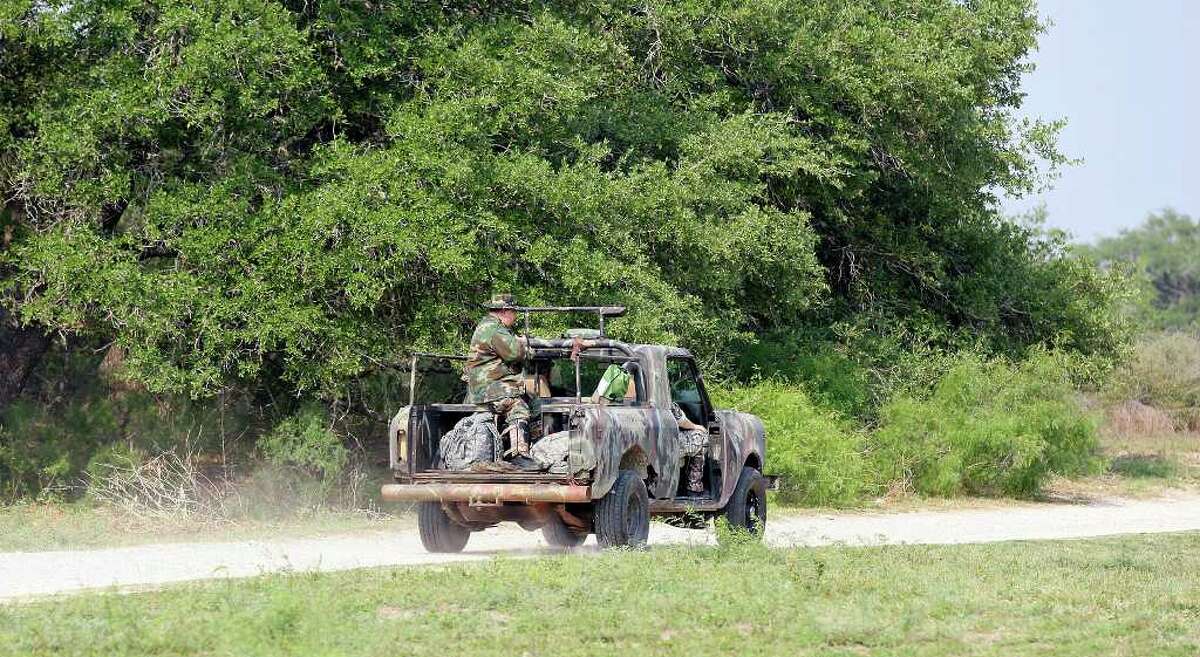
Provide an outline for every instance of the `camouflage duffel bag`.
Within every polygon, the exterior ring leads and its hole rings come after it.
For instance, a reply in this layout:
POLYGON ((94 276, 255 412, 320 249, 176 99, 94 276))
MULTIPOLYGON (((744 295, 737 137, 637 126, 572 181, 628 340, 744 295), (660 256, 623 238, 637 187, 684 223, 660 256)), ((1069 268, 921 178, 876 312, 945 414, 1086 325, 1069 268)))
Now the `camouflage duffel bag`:
POLYGON ((570 431, 561 431, 543 437, 533 444, 530 456, 542 469, 555 474, 566 473, 568 468, 569 442, 570 431))
POLYGON ((442 436, 439 442, 438 463, 442 468, 452 470, 466 470, 476 463, 492 462, 501 446, 500 439, 492 413, 480 412, 463 418, 452 429, 442 436))

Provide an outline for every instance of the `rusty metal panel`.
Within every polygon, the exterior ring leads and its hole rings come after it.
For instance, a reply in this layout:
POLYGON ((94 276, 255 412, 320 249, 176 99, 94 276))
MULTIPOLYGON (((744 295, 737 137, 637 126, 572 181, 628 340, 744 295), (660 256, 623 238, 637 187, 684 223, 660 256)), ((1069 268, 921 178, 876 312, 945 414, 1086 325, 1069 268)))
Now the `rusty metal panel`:
POLYGON ((389 501, 409 501, 464 502, 475 504, 494 504, 502 502, 512 502, 533 503, 537 502, 558 503, 579 503, 591 501, 589 486, 544 484, 387 484, 381 488, 382 499, 389 501))
POLYGON ((537 472, 479 472, 444 470, 432 470, 415 474, 410 479, 415 483, 512 483, 535 484, 558 484, 562 485, 587 483, 589 479, 585 476, 572 478, 565 474, 556 474, 537 472))
POLYGON ((635 347, 634 351, 640 358, 640 366, 643 371, 647 388, 647 401, 650 406, 669 410, 671 402, 670 388, 666 373, 666 367, 667 351, 664 347, 651 345, 640 345, 635 347))

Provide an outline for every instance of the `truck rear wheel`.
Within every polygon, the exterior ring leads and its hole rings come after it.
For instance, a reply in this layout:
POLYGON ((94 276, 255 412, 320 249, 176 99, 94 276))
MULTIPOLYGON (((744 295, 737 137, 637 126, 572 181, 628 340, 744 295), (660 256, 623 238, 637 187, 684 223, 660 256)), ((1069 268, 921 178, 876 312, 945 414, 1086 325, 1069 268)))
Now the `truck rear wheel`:
POLYGON ((611 490, 596 503, 594 514, 595 531, 599 545, 603 548, 620 547, 642 547, 647 543, 649 528, 649 507, 647 490, 644 483, 634 470, 621 470, 611 490))
POLYGON ((758 470, 750 467, 743 467, 735 491, 724 509, 723 514, 731 528, 743 530, 758 538, 762 537, 766 524, 766 505, 767 481, 758 470))
POLYGON ((541 528, 542 536, 550 546, 561 548, 571 548, 578 547, 586 540, 587 534, 579 532, 567 526, 558 515, 553 515, 541 528))
POLYGON ((439 502, 421 502, 418 506, 418 528, 421 541, 426 550, 433 553, 457 553, 463 550, 468 541, 471 530, 451 521, 439 502))

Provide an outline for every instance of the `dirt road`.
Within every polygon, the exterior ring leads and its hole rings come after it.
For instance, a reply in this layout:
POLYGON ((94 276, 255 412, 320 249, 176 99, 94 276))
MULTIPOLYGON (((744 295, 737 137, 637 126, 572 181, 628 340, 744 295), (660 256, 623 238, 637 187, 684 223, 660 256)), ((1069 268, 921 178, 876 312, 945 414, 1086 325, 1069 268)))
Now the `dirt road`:
MULTIPOLYGON (((164 544, 98 550, 0 554, 0 602, 98 588, 142 588, 189 580, 242 577, 282 571, 329 571, 378 566, 431 564, 486 559, 498 556, 518 557, 552 553, 537 533, 527 533, 513 526, 496 528, 474 535, 464 554, 435 556, 424 552, 415 531, 390 533, 381 532, 317 538, 216 543, 164 544)), ((1082 504, 1036 504, 990 509, 924 511, 882 514, 847 513, 772 517, 766 539, 774 546, 810 546, 842 543, 856 545, 895 543, 968 543, 1026 539, 1058 539, 1123 534, 1200 530, 1200 495, 1188 494, 1149 500, 1108 500, 1082 504)), ((651 544, 704 543, 715 540, 710 532, 680 530, 655 523, 651 531, 651 544)), ((593 538, 580 550, 595 551, 593 538)))

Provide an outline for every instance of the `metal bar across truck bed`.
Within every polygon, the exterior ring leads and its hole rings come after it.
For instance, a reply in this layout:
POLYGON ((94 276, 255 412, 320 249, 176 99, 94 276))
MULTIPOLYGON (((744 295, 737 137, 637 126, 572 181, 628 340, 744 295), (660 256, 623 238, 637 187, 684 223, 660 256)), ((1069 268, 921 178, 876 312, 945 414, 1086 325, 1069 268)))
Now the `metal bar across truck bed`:
POLYGON ((422 484, 391 484, 382 486, 382 499, 390 501, 441 502, 464 502, 487 505, 505 502, 536 503, 582 503, 591 501, 589 486, 582 485, 493 483, 489 484, 481 483, 474 484, 426 483, 422 484))

